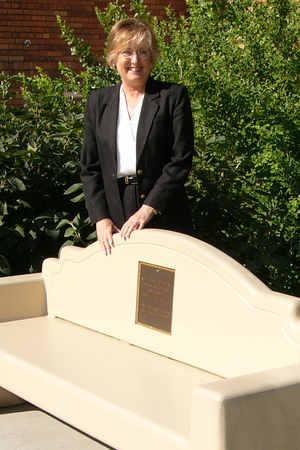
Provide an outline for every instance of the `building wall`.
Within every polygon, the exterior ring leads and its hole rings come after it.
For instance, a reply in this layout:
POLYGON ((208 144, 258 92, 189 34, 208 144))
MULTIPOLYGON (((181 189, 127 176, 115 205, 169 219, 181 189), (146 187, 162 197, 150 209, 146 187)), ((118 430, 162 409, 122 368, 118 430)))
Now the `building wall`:
MULTIPOLYGON (((36 73, 35 68, 38 66, 45 70, 50 76, 54 77, 60 75, 57 69, 59 60, 77 72, 81 67, 75 56, 71 56, 68 44, 62 39, 56 16, 60 15, 66 22, 69 27, 75 31, 77 37, 82 38, 92 46, 92 52, 101 56, 106 36, 100 26, 95 13, 95 7, 103 9, 109 1, 103 0, 32 0, 14 1, 0 0, 0 72, 5 70, 10 76, 24 71, 27 76, 32 76, 36 73)), ((145 2, 153 14, 160 18, 165 17, 165 7, 170 5, 178 14, 183 14, 185 10, 185 0, 146 0, 145 2)))

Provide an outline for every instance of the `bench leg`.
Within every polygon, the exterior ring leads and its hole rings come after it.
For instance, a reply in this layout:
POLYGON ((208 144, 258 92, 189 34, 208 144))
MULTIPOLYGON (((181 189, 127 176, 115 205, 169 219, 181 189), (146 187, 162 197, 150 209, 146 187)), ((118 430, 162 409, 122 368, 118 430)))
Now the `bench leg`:
POLYGON ((20 398, 0 387, 0 407, 4 407, 17 405, 25 402, 24 400, 20 398))

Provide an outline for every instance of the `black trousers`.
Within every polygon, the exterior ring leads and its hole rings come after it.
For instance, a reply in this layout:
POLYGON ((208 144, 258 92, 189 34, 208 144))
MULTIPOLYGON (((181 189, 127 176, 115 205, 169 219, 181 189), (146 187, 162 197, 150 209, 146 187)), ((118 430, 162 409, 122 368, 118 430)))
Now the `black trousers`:
POLYGON ((138 192, 137 185, 131 184, 133 185, 126 185, 123 178, 121 178, 118 183, 119 185, 119 190, 122 203, 123 207, 123 209, 126 221, 139 209, 137 198, 138 198, 138 192))

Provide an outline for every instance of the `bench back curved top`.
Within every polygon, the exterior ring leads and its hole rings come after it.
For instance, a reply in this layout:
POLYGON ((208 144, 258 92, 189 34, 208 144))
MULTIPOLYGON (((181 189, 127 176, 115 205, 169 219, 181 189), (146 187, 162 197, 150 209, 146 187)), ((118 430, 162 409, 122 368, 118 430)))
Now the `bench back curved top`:
POLYGON ((231 377, 273 368, 299 362, 300 332, 300 299, 282 294, 273 292, 246 269, 230 257, 210 245, 191 237, 170 231, 149 229, 134 232, 125 243, 118 234, 114 236, 115 245, 110 256, 104 256, 97 242, 84 249, 77 247, 64 247, 59 259, 50 258, 45 260, 42 271, 46 286, 48 313, 126 342, 200 368, 224 377, 231 377), (171 272, 173 277, 171 283, 166 279, 165 284, 173 289, 173 297, 161 295, 165 281, 153 280, 144 287, 139 270, 149 266, 163 272, 163 277, 171 272), (171 321, 170 331, 166 332, 137 322, 137 309, 144 308, 148 315, 160 314, 163 321, 171 321), (165 307, 168 302, 172 303, 171 308, 165 307))

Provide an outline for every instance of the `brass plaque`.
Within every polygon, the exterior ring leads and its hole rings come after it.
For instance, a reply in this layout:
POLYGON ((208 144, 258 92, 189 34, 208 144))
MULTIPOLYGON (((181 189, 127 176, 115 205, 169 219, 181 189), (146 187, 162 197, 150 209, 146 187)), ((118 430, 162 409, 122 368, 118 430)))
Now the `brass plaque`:
POLYGON ((165 333, 171 334, 172 326, 172 318, 173 300, 174 284, 175 270, 155 265, 142 262, 139 262, 138 283, 136 318, 136 323, 146 326, 165 333))

